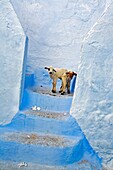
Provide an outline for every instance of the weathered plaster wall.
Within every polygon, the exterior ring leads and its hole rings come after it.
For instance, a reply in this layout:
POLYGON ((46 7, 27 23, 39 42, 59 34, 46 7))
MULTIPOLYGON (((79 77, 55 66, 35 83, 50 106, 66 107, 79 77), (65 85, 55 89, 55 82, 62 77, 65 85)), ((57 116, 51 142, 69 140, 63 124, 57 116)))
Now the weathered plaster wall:
POLYGON ((79 67, 77 83, 76 89, 73 102, 73 106, 71 112, 78 122, 82 129, 86 135, 88 140, 92 146, 99 155, 99 156, 103 158, 103 165, 108 169, 113 170, 113 2, 106 10, 101 17, 90 31, 86 37, 83 44, 82 50, 81 61, 79 67))
POLYGON ((9 0, 0 0, 0 124, 4 124, 10 122, 13 116, 17 113, 19 105, 19 101, 21 84, 22 75, 23 63, 24 54, 25 40, 26 39, 22 28, 17 17, 9 0))
MULTIPOLYGON (((99 152, 99 156, 104 158, 104 164, 110 164, 112 159, 112 99, 112 75, 110 74, 112 70, 112 10, 113 9, 109 8, 109 12, 105 11, 105 14, 99 19, 103 12, 108 7, 112 0, 64 0, 53 0, 55 1, 47 0, 42 1, 38 0, 11 0, 23 27, 26 34, 30 38, 29 55, 27 65, 27 70, 34 70, 38 68, 36 67, 42 68, 46 65, 52 65, 56 67, 66 67, 73 70, 78 71, 77 87, 74 96, 72 111, 72 114, 75 116, 87 137, 89 141, 96 151, 99 152), (89 34, 86 39, 82 51, 82 56, 80 51, 82 42, 87 33, 89 34), (89 31, 94 24, 92 31, 89 31)), ((37 74, 39 73, 37 70, 37 74)))
POLYGON ((104 10, 106 5, 106 1, 104 0, 61 0, 41 0, 43 1, 37 0, 11 0, 12 3, 18 16, 26 34, 29 38, 29 53, 27 65, 28 66, 28 70, 32 69, 33 70, 37 69, 37 67, 42 68, 46 65, 47 66, 52 65, 56 67, 65 67, 77 71, 80 57, 80 53, 81 43, 85 35, 96 21, 104 10))

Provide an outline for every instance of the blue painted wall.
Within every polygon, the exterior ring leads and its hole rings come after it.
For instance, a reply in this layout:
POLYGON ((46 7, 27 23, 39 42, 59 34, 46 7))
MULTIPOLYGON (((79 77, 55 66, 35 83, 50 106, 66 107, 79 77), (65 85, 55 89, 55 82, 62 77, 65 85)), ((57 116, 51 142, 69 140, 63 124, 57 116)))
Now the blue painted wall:
MULTIPOLYGON (((23 95, 24 95, 24 91, 26 84, 26 80, 25 82, 26 78, 26 67, 27 59, 28 45, 28 37, 26 37, 25 45, 24 52, 23 62, 22 71, 22 75, 20 85, 20 89, 21 87, 20 92, 20 96, 19 107, 22 103, 23 95)), ((27 84, 28 84, 28 83, 27 82, 27 84)))

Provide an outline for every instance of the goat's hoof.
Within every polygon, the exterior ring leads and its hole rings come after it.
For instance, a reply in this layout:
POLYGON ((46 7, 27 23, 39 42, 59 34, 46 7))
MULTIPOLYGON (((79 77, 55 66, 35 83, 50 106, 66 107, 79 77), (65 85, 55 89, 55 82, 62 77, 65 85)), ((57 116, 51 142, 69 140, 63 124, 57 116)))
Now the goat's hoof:
POLYGON ((58 92, 61 93, 63 91, 61 90, 58 92))
POLYGON ((70 94, 70 90, 68 90, 68 94, 70 94))
POLYGON ((56 93, 56 91, 52 90, 53 93, 56 93))
POLYGON ((64 95, 65 93, 66 92, 61 92, 61 95, 64 95))

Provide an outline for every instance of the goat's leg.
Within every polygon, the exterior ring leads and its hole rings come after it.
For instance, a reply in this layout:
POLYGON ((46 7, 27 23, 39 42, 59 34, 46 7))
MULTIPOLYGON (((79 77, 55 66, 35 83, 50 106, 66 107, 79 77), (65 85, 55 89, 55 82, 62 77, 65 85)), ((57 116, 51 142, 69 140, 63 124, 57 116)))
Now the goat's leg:
POLYGON ((67 83, 67 93, 70 94, 70 80, 68 80, 67 83))
POLYGON ((63 83, 62 83, 60 88, 59 93, 61 93, 63 89, 63 83))
POLYGON ((52 83, 53 85, 52 92, 55 93, 56 93, 56 88, 57 80, 56 79, 52 81, 54 82, 52 83))
POLYGON ((61 95, 64 95, 66 90, 66 76, 63 76, 62 79, 62 90, 61 95))

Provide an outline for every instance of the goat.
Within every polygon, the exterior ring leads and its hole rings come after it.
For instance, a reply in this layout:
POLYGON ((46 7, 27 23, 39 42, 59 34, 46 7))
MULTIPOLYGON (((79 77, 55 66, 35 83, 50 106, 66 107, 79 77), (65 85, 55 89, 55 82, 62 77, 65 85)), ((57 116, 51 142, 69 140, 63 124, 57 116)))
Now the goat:
MULTIPOLYGON (((49 67, 45 67, 45 69, 47 69, 51 79, 53 79, 52 85, 53 83, 52 92, 55 93, 56 93, 56 88, 57 80, 60 79, 63 81, 65 78, 64 79, 65 75, 64 73, 65 73, 69 70, 65 69, 61 68, 63 69, 55 69, 51 66, 49 67)), ((62 87, 63 90, 63 82, 61 87, 62 87)), ((61 89, 61 88, 60 87, 60 89, 61 89)))
POLYGON ((54 93, 56 93, 56 88, 57 80, 60 79, 62 80, 62 84, 60 88, 60 91, 59 92, 63 95, 65 93, 66 89, 67 86, 67 91, 69 95, 70 91, 70 84, 72 79, 74 75, 77 76, 77 73, 71 72, 73 71, 68 71, 68 70, 63 68, 61 69, 55 69, 51 66, 49 67, 45 67, 45 69, 47 69, 49 73, 51 79, 53 79, 53 84, 52 82, 53 86, 52 91, 54 93))

